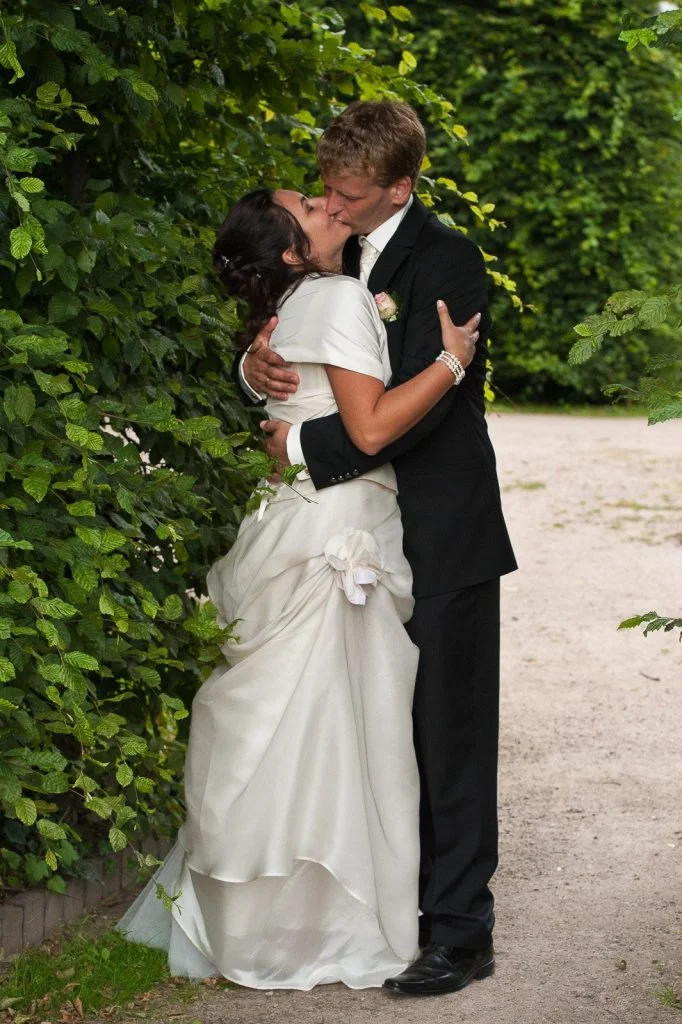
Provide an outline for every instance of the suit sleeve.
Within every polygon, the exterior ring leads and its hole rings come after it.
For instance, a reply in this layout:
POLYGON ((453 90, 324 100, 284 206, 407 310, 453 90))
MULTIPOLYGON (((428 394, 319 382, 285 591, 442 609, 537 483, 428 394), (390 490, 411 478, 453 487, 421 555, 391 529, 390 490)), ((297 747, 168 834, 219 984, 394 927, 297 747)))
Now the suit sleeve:
POLYGON ((257 401, 248 393, 244 387, 241 379, 240 368, 243 357, 245 353, 241 349, 235 353, 231 371, 231 375, 238 397, 244 405, 252 409, 265 404, 265 399, 257 401))
POLYGON ((456 238, 457 245, 432 249, 421 259, 414 283, 415 299, 411 304, 406 325, 402 359, 391 381, 391 386, 396 386, 410 379, 432 363, 443 347, 436 307, 437 298, 445 300, 454 323, 463 324, 477 312, 482 312, 479 341, 475 358, 468 368, 463 383, 449 390, 434 408, 410 431, 374 456, 367 456, 354 446, 346 434, 339 416, 335 415, 303 423, 301 431, 301 442, 308 470, 316 487, 321 489, 345 478, 348 474, 361 475, 411 449, 441 424, 455 401, 462 401, 466 393, 479 393, 483 387, 486 363, 486 342, 490 327, 487 299, 486 275, 482 254, 468 239, 456 238))

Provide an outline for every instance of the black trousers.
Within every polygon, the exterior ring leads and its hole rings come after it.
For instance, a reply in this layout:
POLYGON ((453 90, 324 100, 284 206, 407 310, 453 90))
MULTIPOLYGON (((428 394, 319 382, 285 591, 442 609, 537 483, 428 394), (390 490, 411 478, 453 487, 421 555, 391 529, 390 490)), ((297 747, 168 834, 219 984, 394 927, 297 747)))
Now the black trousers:
POLYGON ((406 628, 421 651, 414 701, 414 734, 422 787, 420 816, 421 850, 420 907, 430 924, 430 941, 472 949, 482 949, 489 943, 494 923, 493 898, 487 885, 497 866, 497 761, 499 713, 499 642, 500 620, 499 578, 443 595, 416 600, 413 618, 406 628))

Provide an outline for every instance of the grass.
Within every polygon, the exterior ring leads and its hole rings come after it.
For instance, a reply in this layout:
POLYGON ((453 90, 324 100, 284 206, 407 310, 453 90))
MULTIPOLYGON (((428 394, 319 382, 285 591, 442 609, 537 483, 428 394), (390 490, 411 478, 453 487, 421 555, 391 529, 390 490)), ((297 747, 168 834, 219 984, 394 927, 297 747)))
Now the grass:
POLYGON ((542 489, 546 487, 546 484, 541 481, 532 480, 528 481, 517 481, 501 487, 503 491, 509 491, 515 489, 529 490, 530 491, 542 489))
POLYGON ((0 987, 0 1010, 10 1010, 15 1024, 26 1024, 30 1021, 45 1021, 56 1013, 60 1020, 80 1019, 83 1015, 108 1007, 121 1007, 168 977, 167 953, 128 942, 120 933, 111 929, 96 937, 79 935, 65 942, 58 952, 44 948, 23 954, 15 961, 9 974, 0 987))
POLYGON ((657 992, 657 997, 660 1003, 664 1006, 682 1010, 682 995, 677 992, 671 987, 668 986, 658 993, 657 992))
POLYGON ((585 404, 575 405, 558 404, 554 405, 545 405, 533 403, 518 403, 497 398, 488 408, 488 413, 502 413, 545 414, 607 418, 632 418, 647 419, 646 410, 636 404, 627 405, 619 403, 600 405, 589 405, 585 404))

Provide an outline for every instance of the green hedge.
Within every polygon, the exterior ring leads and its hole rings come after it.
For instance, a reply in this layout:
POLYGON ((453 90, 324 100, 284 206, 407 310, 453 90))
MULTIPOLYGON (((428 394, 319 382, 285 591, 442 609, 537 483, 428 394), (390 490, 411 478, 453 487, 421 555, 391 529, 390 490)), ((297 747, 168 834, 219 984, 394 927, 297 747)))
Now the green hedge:
POLYGON ((18 0, 0 18, 0 353, 0 885, 41 884, 59 891, 82 857, 107 842, 118 851, 142 828, 172 828, 181 818, 179 786, 187 705, 225 638, 210 604, 197 602, 208 567, 234 540, 243 504, 266 463, 262 453, 249 445, 249 422, 228 380, 237 310, 221 298, 208 271, 214 231, 234 198, 258 183, 301 183, 314 177, 314 142, 321 125, 354 95, 410 98, 446 126, 451 107, 403 73, 374 63, 370 52, 344 40, 340 19, 332 8, 257 0, 210 0, 153 4, 18 0))
MULTIPOLYGON (((655 290, 678 282, 682 236, 682 123, 671 120, 671 110, 682 103, 682 61, 672 44, 628 50, 619 38, 621 31, 659 9, 656 0, 575 0, 553 4, 543 0, 412 0, 411 19, 402 24, 403 40, 417 59, 415 75, 442 90, 468 128, 468 146, 454 154, 447 140, 434 130, 429 151, 433 175, 466 181, 484 209, 494 202, 494 216, 504 223, 492 240, 480 232, 480 219, 465 209, 451 210, 476 241, 500 259, 490 270, 501 267, 517 285, 519 296, 537 309, 517 317, 500 290, 493 294, 495 383, 504 395, 532 401, 603 401, 601 386, 619 381, 634 386, 650 353, 675 350, 674 334, 663 325, 648 336, 632 331, 582 366, 567 363, 575 322, 601 309, 604 296, 616 290, 655 290)), ((368 33, 386 61, 390 59, 391 31, 380 5, 341 2, 356 32, 368 33)))

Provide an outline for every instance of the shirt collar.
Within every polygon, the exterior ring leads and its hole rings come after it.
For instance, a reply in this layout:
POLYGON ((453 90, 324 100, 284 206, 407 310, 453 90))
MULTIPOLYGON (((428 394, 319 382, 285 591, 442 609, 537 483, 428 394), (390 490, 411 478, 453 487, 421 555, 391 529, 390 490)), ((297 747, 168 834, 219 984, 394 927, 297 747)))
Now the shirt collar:
POLYGON ((360 236, 360 243, 365 237, 370 243, 380 254, 382 252, 396 231, 409 210, 414 200, 414 195, 411 194, 406 204, 387 220, 365 236, 360 236))

